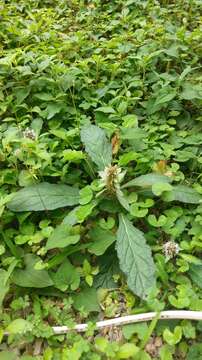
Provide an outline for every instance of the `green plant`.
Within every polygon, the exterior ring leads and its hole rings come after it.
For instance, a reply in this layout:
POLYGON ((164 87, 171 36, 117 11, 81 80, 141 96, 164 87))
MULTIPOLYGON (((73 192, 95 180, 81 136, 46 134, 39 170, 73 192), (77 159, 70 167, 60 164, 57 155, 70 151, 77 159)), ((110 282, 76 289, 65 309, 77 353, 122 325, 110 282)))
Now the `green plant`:
MULTIPOLYGON (((116 238, 116 248, 119 260, 121 270, 126 274, 129 288, 136 294, 143 298, 145 298, 151 288, 155 286, 155 268, 150 249, 146 243, 143 233, 133 225, 133 219, 140 216, 133 212, 134 205, 141 203, 155 206, 155 199, 159 197, 166 202, 175 201, 180 201, 184 203, 196 204, 200 204, 201 196, 194 189, 184 185, 171 185, 173 178, 172 174, 166 175, 153 173, 139 176, 122 185, 123 180, 126 174, 118 165, 112 163, 113 149, 103 130, 95 125, 87 125, 81 131, 81 138, 85 146, 86 151, 97 167, 100 180, 93 180, 92 183, 80 190, 80 198, 77 190, 64 185, 53 185, 44 183, 26 187, 24 190, 20 190, 7 205, 9 209, 13 211, 44 210, 51 210, 57 208, 75 204, 79 202, 82 205, 75 209, 75 223, 81 223, 89 217, 93 209, 99 208, 99 204, 106 199, 111 202, 111 208, 116 198, 123 208, 129 213, 128 217, 123 213, 121 209, 113 212, 119 216, 119 223, 116 238), (130 195, 136 196, 130 206, 130 195), (127 193, 125 189, 130 189, 127 193), (85 209, 89 209, 86 214, 85 209), (71 199, 67 197, 71 195, 71 199)), ((55 247, 65 247, 79 241, 79 235, 73 235, 67 236, 68 231, 72 232, 68 225, 60 224, 56 229, 49 239, 45 247, 46 251, 55 247)), ((161 227, 167 223, 167 218, 162 214, 158 221, 154 223, 155 215, 149 215, 148 219, 151 225, 161 227)), ((92 287, 93 279, 90 273, 90 264, 85 260, 84 272, 87 283, 92 287)), ((173 257, 178 253, 177 248, 169 242, 166 250, 167 256, 173 257)), ((103 237, 102 244, 100 240, 100 250, 106 251, 107 247, 111 245, 111 240, 107 244, 103 237)), ((19 276, 24 286, 35 286, 33 282, 33 270, 31 271, 32 283, 26 285, 26 281, 22 280, 23 272, 19 276)), ((50 286, 52 282, 39 285, 43 287, 50 286)), ((62 268, 59 269, 60 275, 63 271, 62 268)), ((24 270, 27 278, 28 270, 24 270)), ((116 220, 113 224, 116 229, 116 220)))
MULTIPOLYGON (((2 286, 1 297, 1 336, 11 322, 21 319, 33 324, 32 332, 13 333, 7 338, 3 337, 0 349, 8 356, 7 350, 12 350, 15 356, 31 356, 56 360, 68 356, 85 359, 117 358, 128 351, 135 352, 135 347, 121 348, 125 340, 139 348, 147 341, 147 346, 134 356, 147 360, 153 356, 167 359, 200 356, 201 326, 196 323, 191 326, 183 321, 166 324, 158 321, 149 340, 145 324, 133 332, 130 339, 122 340, 118 331, 117 338, 121 344, 117 346, 111 333, 107 333, 107 354, 96 347, 92 327, 90 338, 86 335, 84 343, 79 335, 53 337, 51 326, 64 324, 70 326, 77 322, 95 322, 98 315, 108 317, 166 309, 201 310, 201 234, 202 230, 201 201, 202 192, 201 175, 202 164, 201 149, 201 84, 199 43, 200 39, 200 0, 162 1, 158 0, 70 1, 56 0, 0 1, 0 217, 0 259, 2 286), (34 355, 42 341, 40 355, 34 355)), ((20 321, 21 330, 26 323, 20 321)))

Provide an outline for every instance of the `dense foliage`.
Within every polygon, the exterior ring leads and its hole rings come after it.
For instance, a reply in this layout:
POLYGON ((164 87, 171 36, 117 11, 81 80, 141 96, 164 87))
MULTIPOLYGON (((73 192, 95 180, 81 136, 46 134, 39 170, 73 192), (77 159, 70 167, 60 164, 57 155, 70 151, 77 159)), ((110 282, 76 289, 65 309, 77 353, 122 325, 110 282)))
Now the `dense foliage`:
POLYGON ((202 185, 201 180, 202 158, 201 154, 202 132, 200 107, 202 94, 200 66, 200 0, 161 1, 128 0, 100 1, 29 0, 7 1, 0 0, 0 137, 0 195, 0 257, 1 359, 87 360, 116 359, 164 360, 181 359, 195 360, 202 356, 202 323, 187 321, 156 321, 110 329, 100 334, 94 330, 94 322, 99 319, 166 309, 202 310, 202 185), (73 333, 63 336, 53 336, 51 325, 72 325, 79 322, 90 322, 89 331, 83 336, 73 333))

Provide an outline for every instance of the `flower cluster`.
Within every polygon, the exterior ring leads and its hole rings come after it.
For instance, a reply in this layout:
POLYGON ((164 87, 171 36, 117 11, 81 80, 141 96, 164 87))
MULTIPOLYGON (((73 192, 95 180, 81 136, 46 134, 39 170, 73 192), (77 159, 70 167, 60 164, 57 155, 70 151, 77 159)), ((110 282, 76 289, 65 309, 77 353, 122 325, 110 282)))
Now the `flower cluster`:
POLYGON ((125 175, 125 171, 123 172, 122 173, 121 168, 116 165, 110 165, 106 167, 105 168, 104 170, 99 172, 99 175, 101 179, 101 183, 105 188, 111 192, 114 192, 119 186, 125 175))
POLYGON ((163 252, 166 258, 169 259, 173 258, 179 253, 180 249, 179 245, 176 243, 172 241, 170 241, 166 242, 163 246, 163 252))
POLYGON ((28 138, 34 140, 36 139, 36 134, 34 130, 29 128, 26 128, 23 132, 23 136, 24 138, 28 138))

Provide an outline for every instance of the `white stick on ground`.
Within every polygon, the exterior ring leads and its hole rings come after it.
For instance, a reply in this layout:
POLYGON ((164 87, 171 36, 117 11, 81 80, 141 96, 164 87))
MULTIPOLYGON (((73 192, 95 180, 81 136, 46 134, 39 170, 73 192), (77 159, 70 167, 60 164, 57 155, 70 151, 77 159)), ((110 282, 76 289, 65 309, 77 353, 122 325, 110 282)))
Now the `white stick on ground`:
MULTIPOLYGON (((130 315, 106 320, 100 321, 96 323, 96 327, 97 329, 101 329, 110 326, 118 326, 135 323, 141 322, 150 321, 156 317, 158 313, 154 312, 149 312, 151 313, 146 313, 134 315, 130 315)), ((159 316, 159 319, 180 319, 195 320, 202 321, 202 311, 186 311, 182 310, 176 311, 171 310, 169 311, 162 311, 159 316)), ((88 324, 77 324, 74 328, 70 328, 66 326, 56 326, 52 327, 54 334, 64 334, 70 331, 74 330, 80 332, 85 332, 88 328, 88 324)))

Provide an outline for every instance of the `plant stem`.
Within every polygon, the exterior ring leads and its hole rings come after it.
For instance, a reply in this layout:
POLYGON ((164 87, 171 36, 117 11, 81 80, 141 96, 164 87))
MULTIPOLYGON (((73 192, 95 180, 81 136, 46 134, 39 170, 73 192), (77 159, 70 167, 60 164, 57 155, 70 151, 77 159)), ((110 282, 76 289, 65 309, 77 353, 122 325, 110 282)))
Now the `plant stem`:
POLYGON ((142 340, 141 343, 140 347, 142 351, 143 348, 144 349, 145 346, 149 340, 156 326, 160 316, 160 313, 156 313, 158 314, 153 318, 148 330, 146 334, 142 340))

